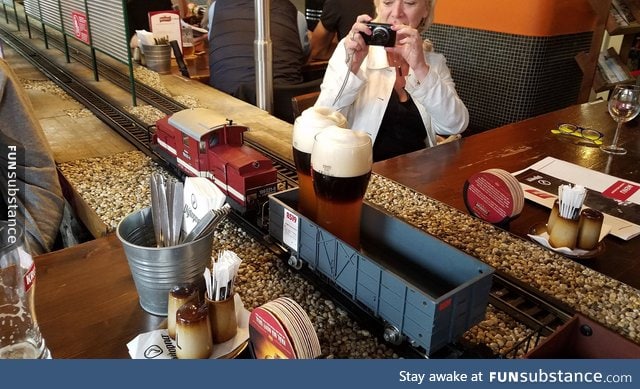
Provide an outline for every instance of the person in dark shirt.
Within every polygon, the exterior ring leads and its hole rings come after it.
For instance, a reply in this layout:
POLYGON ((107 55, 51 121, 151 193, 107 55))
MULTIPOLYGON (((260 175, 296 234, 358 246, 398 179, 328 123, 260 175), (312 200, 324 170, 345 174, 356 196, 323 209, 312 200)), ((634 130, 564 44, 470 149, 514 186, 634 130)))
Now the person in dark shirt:
POLYGON ((357 16, 364 14, 375 16, 375 8, 372 0, 325 0, 321 16, 319 21, 313 30, 311 38, 311 58, 318 60, 325 60, 329 58, 333 52, 338 41, 345 37, 350 30, 357 16))
POLYGON ((318 22, 319 22, 325 0, 305 0, 304 4, 305 8, 305 15, 309 30, 312 31, 314 30, 318 22))
MULTIPOLYGON (((211 6, 209 12, 210 27, 209 32, 209 49, 210 85, 217 89, 252 103, 251 97, 245 97, 241 91, 242 87, 255 88, 255 59, 254 55, 255 21, 254 0, 216 0, 211 6)), ((302 69, 308 57, 308 46, 307 25, 304 17, 289 0, 271 0, 270 5, 270 37, 272 44, 272 69, 274 85, 295 85, 303 81, 302 69)))

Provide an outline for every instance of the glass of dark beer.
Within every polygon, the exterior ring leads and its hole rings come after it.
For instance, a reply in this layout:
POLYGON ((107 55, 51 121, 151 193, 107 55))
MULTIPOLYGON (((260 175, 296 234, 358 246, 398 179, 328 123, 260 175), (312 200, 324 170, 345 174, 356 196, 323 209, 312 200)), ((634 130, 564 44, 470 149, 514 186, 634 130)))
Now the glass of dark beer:
POLYGON ((317 209, 316 220, 319 226, 331 233, 344 242, 355 248, 360 248, 360 225, 362 202, 370 180, 372 165, 372 140, 365 132, 340 128, 335 126, 331 126, 318 133, 312 150, 311 159, 313 185, 317 200, 317 209))
POLYGON ((347 127, 347 120, 342 114, 328 107, 311 107, 304 111, 295 121, 293 131, 293 155, 298 177, 299 195, 299 202, 298 209, 300 213, 314 221, 316 220, 316 198, 313 187, 311 175, 311 154, 316 134, 329 126, 334 125, 341 127, 347 127))

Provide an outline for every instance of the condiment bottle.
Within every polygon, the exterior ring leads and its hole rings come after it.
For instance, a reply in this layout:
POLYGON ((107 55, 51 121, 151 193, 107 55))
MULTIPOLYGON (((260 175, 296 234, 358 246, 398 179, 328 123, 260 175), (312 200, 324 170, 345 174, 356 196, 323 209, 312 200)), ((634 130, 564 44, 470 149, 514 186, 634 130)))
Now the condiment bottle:
POLYGON ((551 231, 555 223, 559 216, 559 203, 558 199, 556 199, 553 204, 549 217, 547 224, 547 230, 548 234, 551 234, 551 231))
POLYGON ((176 327, 176 317, 178 309, 187 302, 198 300, 198 291, 194 284, 187 284, 185 285, 179 285, 175 286, 170 290, 168 300, 168 311, 167 322, 168 334, 170 338, 175 339, 176 327))
POLYGON ((603 214, 599 211, 585 207, 580 214, 580 221, 578 231, 577 242, 576 246, 581 249, 588 250, 592 250, 597 247, 603 222, 603 214))
POLYGON ((549 244, 555 248, 566 247, 572 250, 575 249, 577 239, 579 222, 578 218, 574 219, 566 218, 560 215, 553 224, 553 228, 549 233, 549 244))
POLYGON ((177 313, 176 330, 176 354, 179 359, 205 359, 210 357, 212 353, 213 347, 210 322, 209 319, 208 308, 206 304, 197 304, 193 302, 188 302, 178 309, 177 313))

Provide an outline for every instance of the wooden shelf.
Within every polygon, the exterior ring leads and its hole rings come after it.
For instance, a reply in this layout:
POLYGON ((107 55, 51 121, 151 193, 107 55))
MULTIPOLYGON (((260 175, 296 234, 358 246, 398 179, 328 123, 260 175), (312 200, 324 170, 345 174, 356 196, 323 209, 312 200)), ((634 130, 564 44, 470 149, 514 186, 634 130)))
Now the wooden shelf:
MULTIPOLYGON (((603 92, 611 89, 617 84, 626 84, 635 82, 635 78, 632 74, 628 64, 629 54, 636 43, 636 35, 640 33, 640 0, 610 0, 609 10, 605 24, 606 30, 610 36, 619 35, 624 35, 620 49, 620 53, 617 53, 615 49, 609 48, 606 54, 608 58, 613 59, 626 75, 625 79, 614 82, 608 81, 608 79, 604 74, 599 63, 597 64, 593 80, 592 87, 595 92, 603 92)), ((576 59, 582 70, 585 59, 577 56, 576 59)), ((594 10, 599 0, 589 0, 594 10)))
POLYGON ((640 33, 640 23, 636 22, 630 24, 625 26, 622 26, 617 23, 614 15, 610 13, 607 20, 606 27, 608 34, 612 36, 617 35, 623 35, 640 33))
MULTIPOLYGON (((632 76, 630 71, 626 64, 623 62, 617 52, 612 48, 607 49, 607 56, 615 61, 620 67, 627 77, 626 79, 621 80, 614 82, 608 81, 608 78, 603 75, 599 65, 594 76, 593 87, 594 91, 597 93, 605 91, 612 89, 615 85, 620 84, 628 84, 635 83, 635 78, 632 76)), ((580 65, 581 59, 577 57, 576 59, 580 65)))
MULTIPOLYGON (((576 55, 575 59, 583 75, 583 77, 577 101, 581 103, 587 102, 590 100, 592 92, 594 88, 599 88, 601 84, 594 85, 596 81, 598 59, 601 51, 602 43, 609 19, 611 18, 611 8, 612 0, 588 0, 590 6, 595 17, 594 22, 593 37, 589 50, 576 55)), ((602 77, 599 82, 602 83, 602 77)))

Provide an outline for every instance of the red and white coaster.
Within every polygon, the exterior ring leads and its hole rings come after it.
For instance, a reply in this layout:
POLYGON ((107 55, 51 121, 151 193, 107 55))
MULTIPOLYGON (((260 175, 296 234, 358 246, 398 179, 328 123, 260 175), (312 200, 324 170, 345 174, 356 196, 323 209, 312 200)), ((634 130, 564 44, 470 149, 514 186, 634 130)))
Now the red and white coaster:
POLYGON ((288 297, 282 297, 271 301, 253 310, 250 317, 249 326, 250 338, 256 358, 286 358, 309 359, 316 358, 322 354, 318 338, 314 328, 307 314, 298 303, 288 297))
POLYGON ((475 174, 466 181, 464 186, 463 193, 465 204, 471 214, 481 219, 493 224, 501 224, 506 223, 520 214, 524 206, 524 193, 519 183, 515 177, 506 171, 499 169, 489 169, 475 174))

